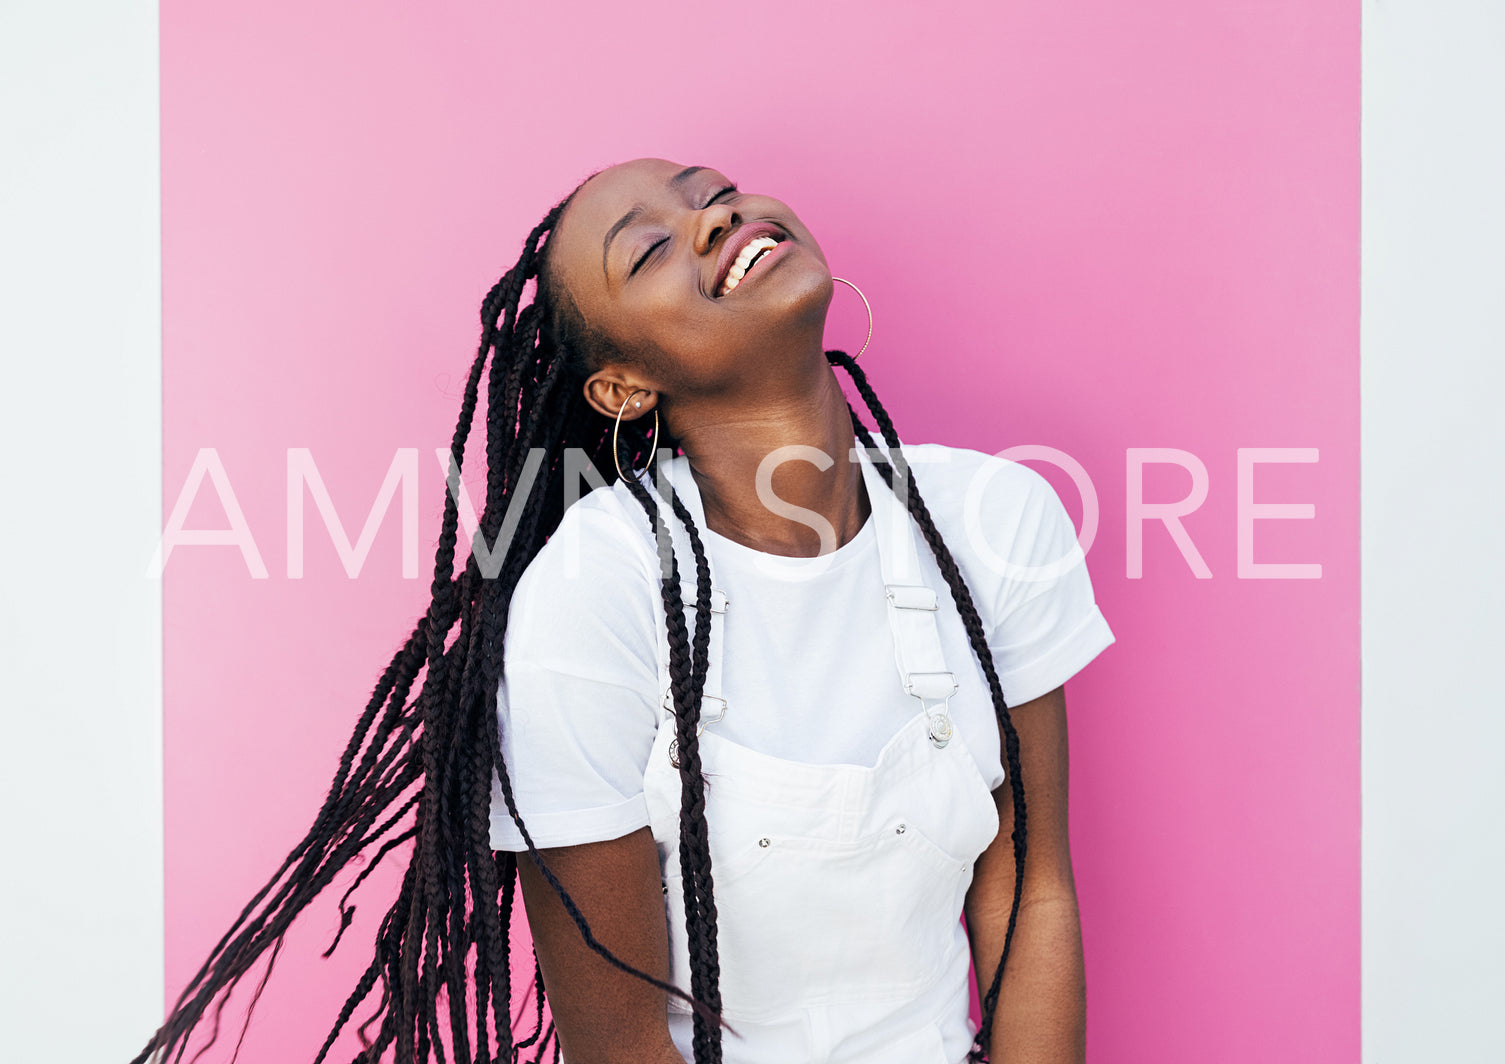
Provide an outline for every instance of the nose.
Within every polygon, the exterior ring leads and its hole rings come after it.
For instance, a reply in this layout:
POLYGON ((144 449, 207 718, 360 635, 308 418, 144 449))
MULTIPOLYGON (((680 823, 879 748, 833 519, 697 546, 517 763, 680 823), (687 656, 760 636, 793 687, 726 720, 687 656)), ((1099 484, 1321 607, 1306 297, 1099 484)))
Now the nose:
POLYGON ((697 254, 706 254, 714 247, 718 240, 730 230, 740 223, 740 217, 731 206, 723 203, 714 203, 697 212, 694 247, 697 254))

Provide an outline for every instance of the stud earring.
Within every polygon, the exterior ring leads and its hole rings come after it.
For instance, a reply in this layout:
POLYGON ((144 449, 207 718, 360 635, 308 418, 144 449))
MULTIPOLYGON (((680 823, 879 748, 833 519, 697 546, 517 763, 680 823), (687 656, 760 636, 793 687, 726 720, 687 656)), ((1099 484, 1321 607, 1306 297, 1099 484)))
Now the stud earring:
POLYGON ((845 279, 833 276, 832 280, 846 285, 854 290, 862 300, 866 309, 868 320, 868 327, 867 336, 861 348, 853 359, 859 358, 870 342, 873 330, 873 315, 870 304, 860 289, 853 283, 845 279))

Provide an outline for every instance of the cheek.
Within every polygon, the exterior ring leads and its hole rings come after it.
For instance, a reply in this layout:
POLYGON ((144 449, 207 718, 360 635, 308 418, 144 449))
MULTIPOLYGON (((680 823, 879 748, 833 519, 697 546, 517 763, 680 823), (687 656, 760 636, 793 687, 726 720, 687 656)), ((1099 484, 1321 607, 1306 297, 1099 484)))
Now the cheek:
POLYGON ((730 356, 725 331, 717 329, 714 308, 687 306, 683 300, 649 298, 634 308, 631 323, 635 354, 661 387, 673 392, 696 393, 723 379, 730 356))
POLYGON ((773 206, 774 210, 770 212, 786 220, 793 234, 797 237, 807 250, 823 263, 827 262, 822 251, 814 235, 800 220, 793 210, 781 201, 768 197, 766 201, 773 206))
POLYGON ((651 286, 646 286, 623 311, 622 322, 625 332, 633 336, 638 343, 650 346, 672 355, 692 344, 703 344, 712 336, 716 310, 699 292, 694 279, 668 277, 667 273, 651 286))

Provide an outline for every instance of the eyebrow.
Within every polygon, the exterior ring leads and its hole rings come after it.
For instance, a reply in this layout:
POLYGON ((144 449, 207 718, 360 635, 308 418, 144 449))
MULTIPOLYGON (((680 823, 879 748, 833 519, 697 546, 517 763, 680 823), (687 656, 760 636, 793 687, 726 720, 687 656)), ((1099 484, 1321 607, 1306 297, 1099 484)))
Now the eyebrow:
MULTIPOLYGON (((639 204, 629 209, 607 232, 604 239, 602 260, 603 274, 609 282, 608 260, 611 243, 616 236, 640 216, 645 209, 639 204)), ((672 190, 679 187, 690 177, 707 168, 699 165, 685 168, 672 177, 666 185, 672 190)))

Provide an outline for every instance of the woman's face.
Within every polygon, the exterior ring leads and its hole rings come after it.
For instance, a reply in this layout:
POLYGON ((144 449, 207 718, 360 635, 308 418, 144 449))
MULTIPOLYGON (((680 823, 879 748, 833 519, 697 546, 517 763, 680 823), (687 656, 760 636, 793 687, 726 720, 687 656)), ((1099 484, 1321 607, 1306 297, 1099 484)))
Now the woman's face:
POLYGON ((578 190, 549 240, 553 280, 567 288, 584 319, 633 360, 628 366, 602 368, 608 386, 587 384, 587 394, 602 412, 614 416, 629 387, 648 387, 670 399, 737 393, 804 359, 826 366, 821 347, 825 315, 831 296, 830 272, 819 246, 791 209, 777 199, 736 189, 727 175, 708 167, 688 167, 662 159, 640 159, 600 171, 578 190))

